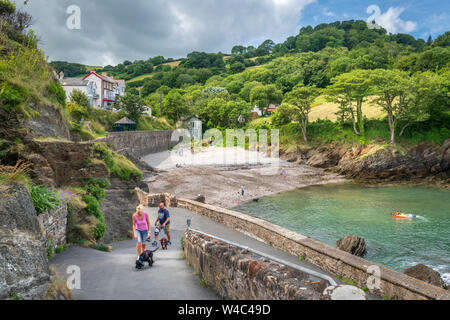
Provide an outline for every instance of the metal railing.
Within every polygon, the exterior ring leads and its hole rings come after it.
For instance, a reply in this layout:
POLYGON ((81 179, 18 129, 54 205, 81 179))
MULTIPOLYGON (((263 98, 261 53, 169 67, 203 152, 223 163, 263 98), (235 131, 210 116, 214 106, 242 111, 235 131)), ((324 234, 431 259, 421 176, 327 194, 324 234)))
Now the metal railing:
POLYGON ((328 281, 333 287, 338 285, 334 279, 329 276, 310 269, 305 267, 300 266, 295 264, 275 257, 265 253, 233 242, 195 229, 191 229, 191 219, 188 219, 187 222, 188 230, 194 232, 198 233, 211 238, 239 248, 257 255, 268 259, 297 270, 308 274, 315 277, 328 281))

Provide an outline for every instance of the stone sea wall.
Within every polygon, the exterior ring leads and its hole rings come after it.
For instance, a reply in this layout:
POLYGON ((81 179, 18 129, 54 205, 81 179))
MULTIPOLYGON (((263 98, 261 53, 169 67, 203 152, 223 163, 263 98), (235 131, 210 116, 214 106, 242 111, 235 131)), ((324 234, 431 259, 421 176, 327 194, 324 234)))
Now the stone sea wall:
POLYGON ((192 231, 186 231, 184 241, 184 248, 187 260, 194 270, 203 280, 206 286, 215 291, 220 298, 227 300, 319 300, 327 285, 327 281, 311 283, 307 274, 254 255, 246 251, 218 241, 211 241, 210 238, 192 231))
POLYGON ((106 138, 101 140, 105 142, 113 149, 120 154, 129 155, 138 158, 150 154, 168 150, 172 146, 176 145, 179 142, 171 142, 172 132, 170 129, 165 131, 145 131, 123 132, 110 132, 106 138))
MULTIPOLYGON (((306 261, 316 265, 324 270, 351 280, 361 287, 367 286, 368 281, 372 284, 371 280, 379 281, 378 289, 370 289, 371 293, 392 299, 414 300, 431 299, 441 299, 450 300, 450 293, 445 290, 366 260, 347 253, 311 238, 309 238, 263 220, 241 213, 209 205, 186 199, 178 198, 165 194, 164 198, 174 206, 180 207, 209 218, 230 228, 244 232, 293 255, 300 257, 304 257, 306 261), (379 274, 374 274, 374 270, 379 270, 379 274)), ((145 198, 150 198, 154 199, 156 195, 150 195, 138 189, 139 199, 145 199, 142 204, 146 205, 145 198)))

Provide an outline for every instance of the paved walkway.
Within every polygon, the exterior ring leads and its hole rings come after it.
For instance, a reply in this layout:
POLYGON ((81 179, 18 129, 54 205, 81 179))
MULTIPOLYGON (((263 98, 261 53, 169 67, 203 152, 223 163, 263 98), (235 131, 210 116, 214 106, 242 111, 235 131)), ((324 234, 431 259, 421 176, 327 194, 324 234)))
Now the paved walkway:
MULTIPOLYGON (((168 299, 181 300, 187 299, 194 300, 217 299, 213 292, 206 288, 201 286, 198 278, 182 258, 180 239, 186 228, 186 221, 189 217, 192 221, 192 228, 238 243, 287 261, 324 273, 320 269, 289 254, 269 246, 242 233, 230 229, 209 219, 180 208, 169 208, 172 219, 171 229, 172 235, 172 245, 168 251, 156 251, 155 256, 155 263, 152 269, 136 271, 134 267, 135 259, 135 240, 113 243, 113 252, 109 253, 76 246, 71 247, 66 251, 53 259, 52 263, 61 276, 65 276, 68 265, 78 265, 81 270, 81 290, 73 290, 74 296, 81 300, 128 299, 137 299, 160 300, 168 299)), ((156 220, 156 208, 148 208, 147 211, 150 215, 151 224, 156 220)), ((313 281, 318 279, 311 277, 313 281)))

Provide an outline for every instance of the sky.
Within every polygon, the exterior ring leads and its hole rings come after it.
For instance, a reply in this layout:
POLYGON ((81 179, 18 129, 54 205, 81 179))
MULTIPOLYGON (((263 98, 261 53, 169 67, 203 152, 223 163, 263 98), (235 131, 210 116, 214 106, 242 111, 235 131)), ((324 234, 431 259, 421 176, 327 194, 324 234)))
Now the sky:
POLYGON ((126 60, 145 60, 151 57, 161 55, 167 57, 180 58, 193 51, 220 52, 229 53, 234 45, 258 45, 267 39, 271 39, 277 43, 282 42, 289 36, 297 35, 301 27, 344 20, 357 19, 375 21, 392 33, 408 33, 426 40, 430 34, 434 38, 450 29, 450 0, 409 1, 403 0, 204 0, 30 0, 27 5, 21 6, 22 0, 17 0, 18 7, 30 13, 34 19, 33 29, 41 39, 40 45, 45 51, 51 61, 59 60, 82 63, 92 66, 116 65, 126 60))

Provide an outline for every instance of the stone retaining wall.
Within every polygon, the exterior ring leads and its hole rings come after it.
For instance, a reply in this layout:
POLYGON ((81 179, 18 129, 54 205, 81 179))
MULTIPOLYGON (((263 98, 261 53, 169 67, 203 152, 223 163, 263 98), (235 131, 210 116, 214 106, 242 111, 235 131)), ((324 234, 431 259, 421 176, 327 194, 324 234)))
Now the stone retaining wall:
POLYGON ((319 300, 328 283, 327 281, 313 282, 309 280, 309 275, 299 271, 254 255, 243 250, 218 241, 214 241, 210 238, 192 231, 186 231, 184 242, 186 259, 193 268, 196 274, 200 276, 205 285, 213 290, 220 298, 228 300, 319 300))
POLYGON ((144 131, 122 132, 110 132, 106 138, 102 139, 102 141, 106 142, 112 149, 121 154, 133 156, 137 158, 150 154, 168 150, 172 146, 176 145, 177 142, 171 142, 172 130, 167 130, 165 131, 144 131))
MULTIPOLYGON (((242 213, 213 206, 182 198, 176 198, 176 206, 209 218, 232 229, 241 231, 264 241, 284 251, 296 256, 305 258, 305 260, 335 275, 352 280, 360 287, 368 286, 368 280, 372 279, 379 280, 380 284, 379 288, 369 290, 374 294, 392 299, 415 300, 427 299, 450 300, 450 293, 445 290, 366 260, 352 255, 313 239, 304 236, 268 222, 242 213), (374 268, 379 270, 379 276, 373 273, 374 268)), ((136 191, 141 194, 140 199, 150 196, 141 190, 136 191)))
POLYGON ((66 236, 67 218, 68 212, 67 205, 66 205, 55 210, 51 210, 44 213, 38 216, 38 220, 40 225, 41 231, 46 248, 52 243, 54 248, 55 248, 61 245, 66 244, 66 236))

